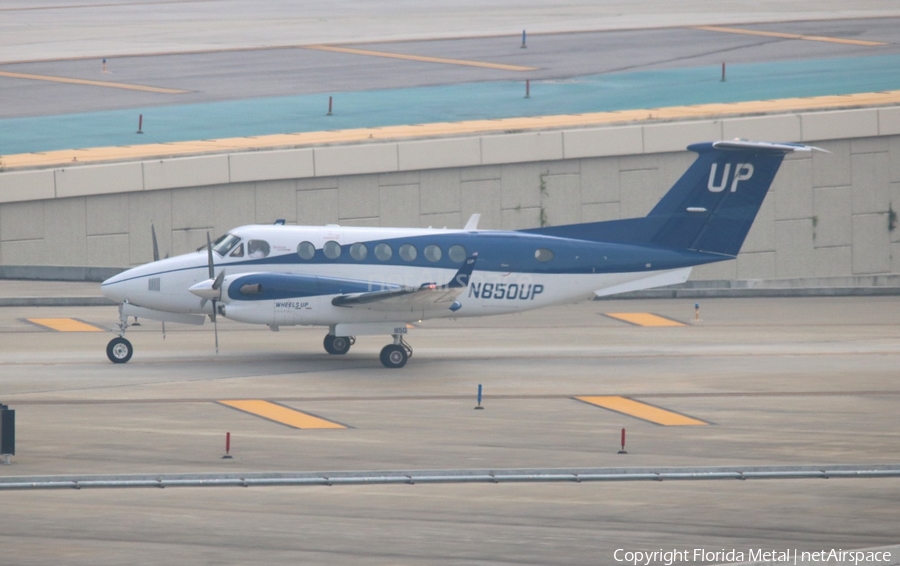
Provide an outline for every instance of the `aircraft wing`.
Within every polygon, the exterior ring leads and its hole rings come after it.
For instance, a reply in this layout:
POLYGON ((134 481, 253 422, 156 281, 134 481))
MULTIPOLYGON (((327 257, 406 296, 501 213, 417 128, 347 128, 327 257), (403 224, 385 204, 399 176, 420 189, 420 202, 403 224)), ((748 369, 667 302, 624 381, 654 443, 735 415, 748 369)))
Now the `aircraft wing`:
POLYGON ((375 291, 337 295, 332 301, 333 306, 384 311, 412 310, 438 310, 446 308, 453 308, 456 299, 468 285, 469 280, 477 259, 477 252, 468 257, 454 277, 447 284, 426 283, 416 287, 405 287, 375 291))

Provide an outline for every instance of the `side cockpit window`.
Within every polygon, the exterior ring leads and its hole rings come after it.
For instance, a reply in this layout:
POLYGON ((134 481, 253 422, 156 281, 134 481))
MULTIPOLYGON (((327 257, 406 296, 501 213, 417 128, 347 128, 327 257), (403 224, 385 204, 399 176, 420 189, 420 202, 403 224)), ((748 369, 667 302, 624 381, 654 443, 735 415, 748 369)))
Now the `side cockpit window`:
POLYGON ((253 258, 264 258, 268 256, 270 252, 270 247, 269 243, 263 240, 249 240, 247 244, 248 257, 253 258))
POLYGON ((230 257, 239 258, 244 256, 244 245, 245 244, 241 243, 233 249, 229 255, 230 257))

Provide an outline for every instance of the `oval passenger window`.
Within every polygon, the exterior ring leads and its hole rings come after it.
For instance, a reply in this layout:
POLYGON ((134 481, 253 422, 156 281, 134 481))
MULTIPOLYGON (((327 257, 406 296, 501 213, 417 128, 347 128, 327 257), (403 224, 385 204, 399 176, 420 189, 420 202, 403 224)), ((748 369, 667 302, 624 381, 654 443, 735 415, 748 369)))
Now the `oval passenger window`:
POLYGON ((434 244, 430 244, 424 248, 424 255, 427 260, 431 262, 436 262, 440 260, 442 256, 442 251, 440 247, 434 244))
POLYGON ((417 250, 414 245, 408 244, 403 244, 399 249, 399 253, 402 259, 406 261, 412 261, 416 259, 417 255, 417 250))
POLYGON ((304 260, 309 260, 313 258, 315 254, 315 247, 310 241, 305 241, 300 243, 297 247, 297 252, 299 257, 304 260))
POLYGON ((367 256, 368 252, 367 246, 362 243, 354 243, 350 248, 350 253, 351 257, 355 260, 360 261, 364 260, 367 256))
POLYGON ((383 243, 381 243, 375 246, 375 255, 378 260, 383 261, 387 261, 391 259, 392 255, 392 249, 390 245, 383 243))
POLYGON ((467 255, 466 251, 464 247, 460 245, 454 245, 449 248, 448 253, 449 257, 453 262, 460 263, 465 260, 467 255))
POLYGON ((340 256, 342 251, 341 246, 338 242, 332 240, 328 240, 323 246, 323 252, 326 257, 330 259, 336 259, 340 256))

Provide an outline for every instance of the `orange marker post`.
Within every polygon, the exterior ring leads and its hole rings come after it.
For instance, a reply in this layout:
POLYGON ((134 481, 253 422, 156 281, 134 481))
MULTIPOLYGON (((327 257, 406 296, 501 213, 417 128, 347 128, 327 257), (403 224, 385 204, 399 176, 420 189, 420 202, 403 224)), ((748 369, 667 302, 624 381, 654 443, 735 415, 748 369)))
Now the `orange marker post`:
POLYGON ((232 459, 232 457, 229 452, 230 452, 230 432, 226 432, 226 443, 225 452, 226 452, 224 456, 222 456, 222 459, 232 459))

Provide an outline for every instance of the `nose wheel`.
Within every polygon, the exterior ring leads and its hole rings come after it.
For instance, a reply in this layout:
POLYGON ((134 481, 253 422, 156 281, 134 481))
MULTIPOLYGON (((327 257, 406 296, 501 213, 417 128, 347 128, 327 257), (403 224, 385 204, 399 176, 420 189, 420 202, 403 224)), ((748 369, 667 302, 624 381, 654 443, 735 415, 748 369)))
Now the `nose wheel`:
POLYGON ((131 358, 133 354, 133 346, 128 340, 123 337, 116 337, 108 343, 106 351, 108 359, 112 362, 119 364, 128 362, 131 358))
POLYGON ((401 335, 394 335, 394 344, 389 344, 382 349, 380 356, 380 361, 386 368, 393 369, 398 369, 404 366, 413 353, 411 346, 404 341, 401 335))

